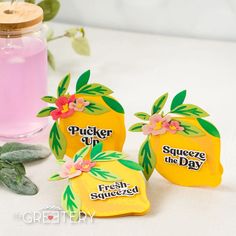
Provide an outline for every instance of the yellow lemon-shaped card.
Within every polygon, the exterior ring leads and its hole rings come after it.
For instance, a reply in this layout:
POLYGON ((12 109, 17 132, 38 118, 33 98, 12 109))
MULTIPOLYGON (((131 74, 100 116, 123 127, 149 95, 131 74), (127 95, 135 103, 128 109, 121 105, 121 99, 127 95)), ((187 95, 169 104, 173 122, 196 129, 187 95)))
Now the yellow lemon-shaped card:
POLYGON ((132 161, 125 159, 125 155, 123 153, 115 151, 102 151, 102 143, 99 143, 92 148, 90 153, 90 146, 87 146, 78 151, 72 159, 62 163, 62 171, 51 176, 50 181, 67 179, 68 183, 62 195, 62 208, 71 216, 73 220, 77 220, 81 212, 98 217, 108 217, 126 215, 143 215, 149 210, 150 204, 146 195, 146 188, 144 179, 142 173, 138 172, 143 169, 140 165, 132 161))
POLYGON ((100 142, 104 142, 104 150, 111 150, 122 151, 123 146, 126 134, 124 120, 124 109, 117 100, 110 96, 112 92, 110 89, 103 85, 95 83, 89 84, 90 71, 86 71, 79 78, 76 84, 76 88, 75 93, 71 95, 67 93, 68 88, 70 81, 70 75, 67 75, 60 83, 57 90, 57 97, 48 96, 42 97, 43 101, 57 105, 44 108, 38 114, 39 117, 51 116, 55 122, 52 127, 50 134, 49 141, 51 149, 57 159, 62 159, 65 154, 70 157, 73 157, 78 150, 85 146, 91 145, 92 147, 100 142))
POLYGON ((216 186, 220 184, 223 170, 220 160, 220 134, 215 126, 204 118, 208 116, 208 113, 196 105, 190 104, 184 104, 186 94, 185 90, 175 96, 171 104, 170 112, 166 114, 162 111, 168 97, 167 93, 157 99, 153 106, 151 115, 142 112, 136 113, 136 116, 147 122, 137 123, 131 127, 129 131, 138 132, 143 132, 147 137, 140 149, 139 156, 139 163, 143 166, 146 179, 149 179, 155 167, 160 174, 172 183, 185 186, 216 186))

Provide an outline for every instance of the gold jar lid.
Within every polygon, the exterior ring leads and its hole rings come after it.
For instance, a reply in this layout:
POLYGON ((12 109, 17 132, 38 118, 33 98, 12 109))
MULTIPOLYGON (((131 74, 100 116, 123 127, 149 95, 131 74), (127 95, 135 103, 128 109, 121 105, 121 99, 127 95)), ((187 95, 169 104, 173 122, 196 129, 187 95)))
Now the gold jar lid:
POLYGON ((24 2, 16 2, 11 6, 11 2, 4 2, 0 3, 0 31, 4 31, 19 30, 26 28, 31 27, 38 24, 42 22, 43 18, 43 12, 42 8, 34 4, 32 4, 24 2))

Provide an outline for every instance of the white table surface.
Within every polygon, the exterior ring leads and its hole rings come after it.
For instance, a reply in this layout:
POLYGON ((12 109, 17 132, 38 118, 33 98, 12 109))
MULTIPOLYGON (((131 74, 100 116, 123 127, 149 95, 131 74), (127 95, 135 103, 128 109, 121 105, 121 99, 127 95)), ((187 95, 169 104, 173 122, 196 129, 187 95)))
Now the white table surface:
MULTIPOLYGON (((27 175, 40 187, 40 192, 35 196, 21 196, 11 193, 1 186, 0 191, 0 235, 15 235, 21 236, 35 235, 136 235, 175 235, 190 236, 215 235, 236 236, 236 152, 234 148, 236 144, 236 128, 235 124, 236 108, 235 104, 236 96, 236 43, 199 40, 132 33, 86 28, 92 51, 91 57, 85 58, 74 54, 67 39, 58 40, 50 44, 50 48, 56 56, 58 68, 56 72, 49 71, 49 88, 50 94, 54 94, 59 80, 68 72, 72 73, 75 82, 78 75, 87 69, 91 69, 92 75, 92 81, 100 82, 112 88, 115 92, 114 96, 124 105, 126 112, 126 121, 127 127, 138 120, 132 114, 138 111, 149 111, 154 100, 164 92, 169 91, 171 96, 184 89, 188 90, 187 101, 200 105, 210 113, 212 121, 218 126, 222 136, 222 162, 225 169, 221 186, 214 188, 191 188, 176 186, 169 183, 155 172, 148 184, 148 194, 151 204, 151 210, 147 215, 139 217, 121 217, 106 219, 95 219, 93 223, 88 223, 51 225, 39 224, 25 224, 17 215, 41 209, 53 205, 60 206, 60 196, 65 182, 50 183, 47 179, 57 168, 53 156, 44 161, 27 165, 27 175)), ((130 158, 137 160, 138 149, 143 139, 142 135, 128 132, 124 151, 130 154, 130 158)), ((33 142, 47 145, 47 131, 39 137, 34 138, 33 142)), ((69 26, 54 24, 54 29, 58 34, 69 26)))

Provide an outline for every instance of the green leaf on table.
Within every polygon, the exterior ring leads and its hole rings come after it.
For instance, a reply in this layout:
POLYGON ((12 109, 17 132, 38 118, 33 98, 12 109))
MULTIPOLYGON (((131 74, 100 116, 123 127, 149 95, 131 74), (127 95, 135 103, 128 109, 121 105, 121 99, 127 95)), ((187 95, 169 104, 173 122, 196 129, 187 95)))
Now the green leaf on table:
POLYGON ((65 211, 71 218, 71 219, 75 221, 79 218, 80 214, 81 202, 80 198, 73 192, 72 188, 68 185, 64 191, 62 195, 62 207, 65 211))
POLYGON ((57 99, 58 98, 56 98, 52 96, 43 96, 45 97, 41 98, 42 100, 48 103, 55 104, 55 103, 57 99))
POLYGON ((200 117, 205 117, 209 116, 209 114, 201 108, 195 105, 189 104, 184 104, 180 105, 170 112, 173 113, 189 117, 199 118, 200 117))
POLYGON ((26 176, 22 175, 19 176, 15 169, 2 168, 4 169, 0 169, 0 181, 7 187, 12 191, 18 194, 27 195, 34 195, 38 193, 38 189, 36 185, 28 178, 26 176))
POLYGON ((88 84, 90 77, 90 70, 88 70, 82 74, 78 79, 76 85, 76 93, 78 93, 78 92, 83 86, 88 84))
POLYGON ((102 96, 103 101, 113 110, 118 113, 124 114, 124 112, 125 114, 124 109, 120 103, 115 99, 111 97, 106 96, 102 96))
POLYGON ((78 27, 75 27, 68 29, 65 31, 65 35, 68 37, 75 37, 80 30, 78 27))
POLYGON ((62 179, 58 173, 54 174, 49 178, 49 181, 54 181, 63 180, 63 177, 62 179))
POLYGON ((51 112, 57 108, 54 107, 48 107, 44 108, 40 111, 38 112, 37 117, 46 117, 50 116, 51 112))
POLYGON ((64 135, 61 131, 59 127, 57 122, 55 122, 51 129, 49 137, 49 143, 52 151, 56 158, 56 159, 60 160, 63 159, 64 156, 66 151, 66 140, 64 135))
POLYGON ((121 153, 122 152, 112 151, 103 151, 105 152, 101 152, 96 155, 97 156, 91 157, 92 162, 93 161, 98 162, 111 161, 125 158, 126 157, 125 154, 121 153))
POLYGON ((150 117, 150 115, 144 112, 140 112, 133 114, 138 118, 145 121, 148 121, 150 117))
POLYGON ((109 109, 99 104, 92 101, 87 100, 85 100, 89 102, 89 105, 84 108, 84 113, 91 115, 98 115, 103 114, 109 111, 109 109))
POLYGON ((50 67, 54 70, 56 70, 56 64, 55 59, 53 55, 49 49, 47 51, 47 59, 50 67))
POLYGON ((77 92, 77 93, 81 94, 97 96, 109 95, 110 94, 114 92, 107 87, 103 85, 97 83, 93 83, 91 84, 87 84, 81 87, 77 92))
POLYGON ((12 142, 14 143, 7 143, 2 146, 0 153, 0 160, 8 161, 16 163, 21 163, 33 161, 43 159, 49 157, 51 153, 49 149, 41 145, 34 145, 18 143, 12 142))
POLYGON ((91 176, 92 176, 100 180, 105 181, 116 181, 121 180, 121 178, 114 174, 106 170, 100 168, 94 167, 88 172, 91 176))
POLYGON ((92 149, 90 154, 90 158, 92 159, 98 154, 102 152, 103 147, 103 143, 101 142, 99 142, 99 143, 95 145, 92 149))
POLYGON ((215 137, 220 138, 220 134, 218 130, 213 124, 206 120, 200 118, 196 119, 198 120, 198 122, 205 131, 211 135, 215 137))
POLYGON ((24 0, 24 2, 35 4, 36 1, 34 0, 24 0))
POLYGON ((171 110, 173 110, 180 105, 181 105, 183 104, 186 97, 186 92, 188 91, 184 90, 182 91, 175 96, 172 101, 171 106, 171 110))
POLYGON ((137 163, 133 161, 129 160, 120 159, 119 161, 118 159, 118 162, 128 168, 138 171, 143 171, 143 167, 137 163))
POLYGON ((67 91, 69 86, 71 77, 70 74, 67 74, 60 82, 57 89, 57 96, 60 97, 66 94, 67 91))
POLYGON ((152 108, 152 115, 154 114, 158 114, 163 108, 166 102, 168 97, 168 93, 165 93, 165 94, 159 97, 155 102, 152 108))
POLYGON ((43 9, 44 15, 44 21, 49 21, 53 19, 57 14, 59 12, 60 6, 60 2, 57 0, 44 0, 40 2, 39 1, 38 6, 39 6, 43 9))
POLYGON ((15 170, 18 175, 21 175, 23 176, 27 173, 26 172, 24 165, 21 163, 14 163, 13 165, 15 170))
POLYGON ((190 123, 184 121, 180 119, 175 118, 173 119, 177 121, 181 124, 179 125, 185 129, 182 131, 178 131, 178 135, 179 134, 186 136, 194 137, 195 136, 203 136, 205 135, 203 131, 197 127, 193 125, 190 123))
POLYGON ((144 123, 137 123, 133 125, 129 128, 129 131, 134 132, 142 132, 142 127, 147 124, 144 123))
POLYGON ((90 146, 86 146, 81 149, 74 155, 73 160, 75 162, 79 159, 81 159, 82 157, 82 159, 87 155, 90 150, 90 146))
POLYGON ((139 163, 143 168, 143 173, 147 181, 149 179, 153 172, 156 165, 156 158, 151 148, 151 146, 148 138, 147 138, 142 145, 139 152, 139 163))
POLYGON ((71 39, 72 47, 77 54, 85 56, 89 56, 90 54, 90 47, 88 41, 86 37, 82 37, 83 36, 79 37, 72 37, 71 39))

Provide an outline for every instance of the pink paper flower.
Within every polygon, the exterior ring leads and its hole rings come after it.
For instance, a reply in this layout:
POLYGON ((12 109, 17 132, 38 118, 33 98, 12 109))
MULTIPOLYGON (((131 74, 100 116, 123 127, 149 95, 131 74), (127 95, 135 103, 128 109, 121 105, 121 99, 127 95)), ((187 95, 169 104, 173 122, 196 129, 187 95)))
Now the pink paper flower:
POLYGON ((81 112, 85 109, 84 108, 90 104, 89 102, 84 100, 84 98, 80 97, 81 98, 77 98, 75 104, 74 102, 69 104, 70 109, 74 109, 72 110, 77 111, 81 112))
POLYGON ((168 116, 162 117, 161 115, 155 114, 151 116, 149 120, 149 124, 143 126, 142 129, 144 134, 147 135, 151 134, 154 135, 158 135, 166 133, 167 129, 166 130, 165 124, 169 122, 171 118, 168 116))
POLYGON ((94 162, 89 161, 91 160, 81 160, 83 159, 79 160, 75 165, 75 168, 83 172, 88 172, 92 169, 91 168, 95 166, 97 164, 94 162))
POLYGON ((74 113, 74 109, 71 109, 70 107, 70 103, 72 103, 76 100, 75 95, 73 95, 68 97, 66 96, 62 96, 57 99, 56 104, 58 108, 54 110, 50 113, 53 119, 56 120, 60 118, 65 118, 70 116, 74 113))
POLYGON ((60 177, 63 178, 73 178, 78 176, 81 175, 82 171, 77 169, 76 170, 75 163, 71 160, 69 160, 65 162, 62 167, 62 172, 60 173, 60 177))
POLYGON ((172 133, 173 134, 174 134, 178 131, 183 131, 184 129, 184 127, 181 127, 179 122, 177 121, 171 121, 169 122, 164 124, 164 126, 168 132, 172 133))

